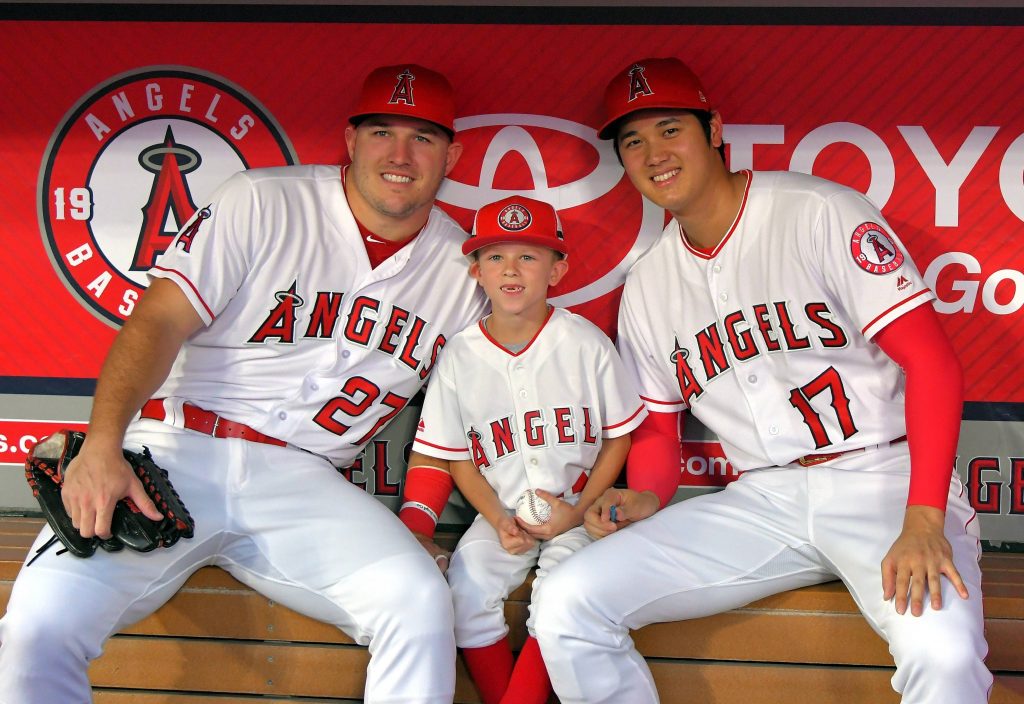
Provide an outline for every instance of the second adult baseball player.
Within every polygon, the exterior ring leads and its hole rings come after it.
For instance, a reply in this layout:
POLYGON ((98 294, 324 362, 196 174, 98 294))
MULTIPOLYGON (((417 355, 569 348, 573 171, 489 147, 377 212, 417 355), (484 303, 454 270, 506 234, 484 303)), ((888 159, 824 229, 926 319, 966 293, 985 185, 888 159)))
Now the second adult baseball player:
POLYGON ((153 519, 159 516, 122 457, 122 444, 136 450, 146 446, 171 479, 195 521, 195 535, 169 548, 144 554, 100 552, 86 560, 49 550, 20 572, 0 627, 0 700, 6 704, 75 704, 92 699, 87 669, 109 636, 157 609, 201 566, 218 565, 261 593, 306 615, 338 626, 373 653, 366 673, 365 702, 451 703, 454 692, 454 647, 449 589, 433 560, 389 510, 335 471, 355 461, 367 441, 397 415, 426 379, 445 340, 481 316, 485 301, 466 274, 460 248, 466 234, 432 203, 443 179, 461 154, 453 140, 454 102, 451 87, 441 74, 413 65, 380 68, 369 75, 345 134, 351 165, 258 169, 234 175, 205 202, 150 273, 150 287, 115 340, 99 378, 87 439, 67 471, 62 498, 82 536, 108 536, 114 502, 128 495, 153 519))
POLYGON ((565 558, 593 541, 582 526, 583 512, 616 480, 631 442, 629 435, 647 413, 610 339, 586 319, 547 304, 548 288, 565 276, 567 248, 555 209, 545 202, 513 195, 480 208, 463 251, 473 258, 469 271, 490 299, 492 313, 453 338, 443 352, 428 390, 413 448, 421 453, 451 461, 451 471, 463 495, 479 513, 457 545, 448 575, 454 601, 456 642, 485 704, 546 704, 551 689, 532 630, 532 618, 526 624, 530 634, 513 669, 503 599, 524 581, 531 567, 538 566, 532 593, 541 593, 546 575, 565 558), (518 498, 532 490, 553 508, 547 521, 528 514, 529 523, 514 516, 518 498))
POLYGON ((602 137, 613 139, 627 174, 639 192, 674 215, 660 239, 628 273, 619 319, 620 351, 637 376, 651 416, 636 433, 628 464, 630 490, 609 490, 587 514, 587 530, 606 537, 566 561, 548 580, 537 604, 536 630, 555 690, 563 703, 657 702, 659 697, 648 667, 633 645, 627 629, 725 611, 778 592, 840 577, 872 627, 887 640, 897 668, 891 684, 907 704, 982 704, 993 680, 985 664, 977 520, 952 472, 963 402, 960 366, 929 302, 933 298, 901 243, 876 208, 859 193, 831 182, 795 173, 729 172, 721 155, 723 123, 694 74, 676 58, 636 61, 614 77, 607 89, 602 137), (680 467, 678 418, 685 408, 716 433, 740 477, 724 490, 664 507, 678 484, 680 467))

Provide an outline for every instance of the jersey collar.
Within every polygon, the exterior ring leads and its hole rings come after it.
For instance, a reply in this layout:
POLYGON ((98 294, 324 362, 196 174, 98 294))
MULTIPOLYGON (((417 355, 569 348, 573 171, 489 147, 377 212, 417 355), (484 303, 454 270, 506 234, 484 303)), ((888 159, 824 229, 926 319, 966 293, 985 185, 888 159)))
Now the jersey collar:
POLYGON ((684 248, 697 257, 702 259, 709 260, 716 257, 736 230, 744 212, 748 198, 753 176, 752 171, 748 170, 743 170, 740 172, 746 174, 747 178, 739 209, 725 236, 713 249, 707 250, 696 247, 690 243, 686 235, 678 221, 676 223, 680 238, 684 248))
POLYGON ((486 316, 478 322, 478 326, 481 332, 487 340, 500 349, 513 357, 517 357, 526 353, 538 338, 543 331, 553 315, 555 311, 555 306, 549 304, 547 316, 537 332, 523 348, 517 352, 511 351, 490 335, 486 325, 486 321, 490 316, 486 316))

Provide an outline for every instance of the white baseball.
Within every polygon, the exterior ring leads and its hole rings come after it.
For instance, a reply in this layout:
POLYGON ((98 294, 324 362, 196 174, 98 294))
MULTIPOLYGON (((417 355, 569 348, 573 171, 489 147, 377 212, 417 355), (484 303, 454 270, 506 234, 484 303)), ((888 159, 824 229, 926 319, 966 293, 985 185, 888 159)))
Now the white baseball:
POLYGON ((519 496, 516 503, 516 515, 526 523, 530 525, 540 525, 547 522, 550 518, 551 514, 551 505, 546 501, 538 496, 533 489, 528 489, 519 496))

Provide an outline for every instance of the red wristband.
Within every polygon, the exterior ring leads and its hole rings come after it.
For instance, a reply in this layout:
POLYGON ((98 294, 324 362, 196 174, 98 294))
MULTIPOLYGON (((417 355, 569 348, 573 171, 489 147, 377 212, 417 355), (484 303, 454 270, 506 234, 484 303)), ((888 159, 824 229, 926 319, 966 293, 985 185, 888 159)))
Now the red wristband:
POLYGON ((433 537, 437 523, 454 486, 454 481, 449 473, 439 468, 428 466, 410 467, 406 474, 403 502, 399 512, 399 518, 412 532, 422 534, 428 537, 433 537))

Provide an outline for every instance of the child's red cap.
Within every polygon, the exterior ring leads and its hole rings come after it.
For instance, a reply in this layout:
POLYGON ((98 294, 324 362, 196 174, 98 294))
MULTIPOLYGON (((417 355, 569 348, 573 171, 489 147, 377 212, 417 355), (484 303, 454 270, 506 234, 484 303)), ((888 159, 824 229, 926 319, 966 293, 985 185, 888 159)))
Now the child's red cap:
POLYGON ((462 246, 463 254, 468 255, 487 245, 499 243, 525 243, 550 248, 565 255, 567 251, 557 212, 548 203, 518 195, 514 195, 484 206, 476 214, 471 235, 462 246))

